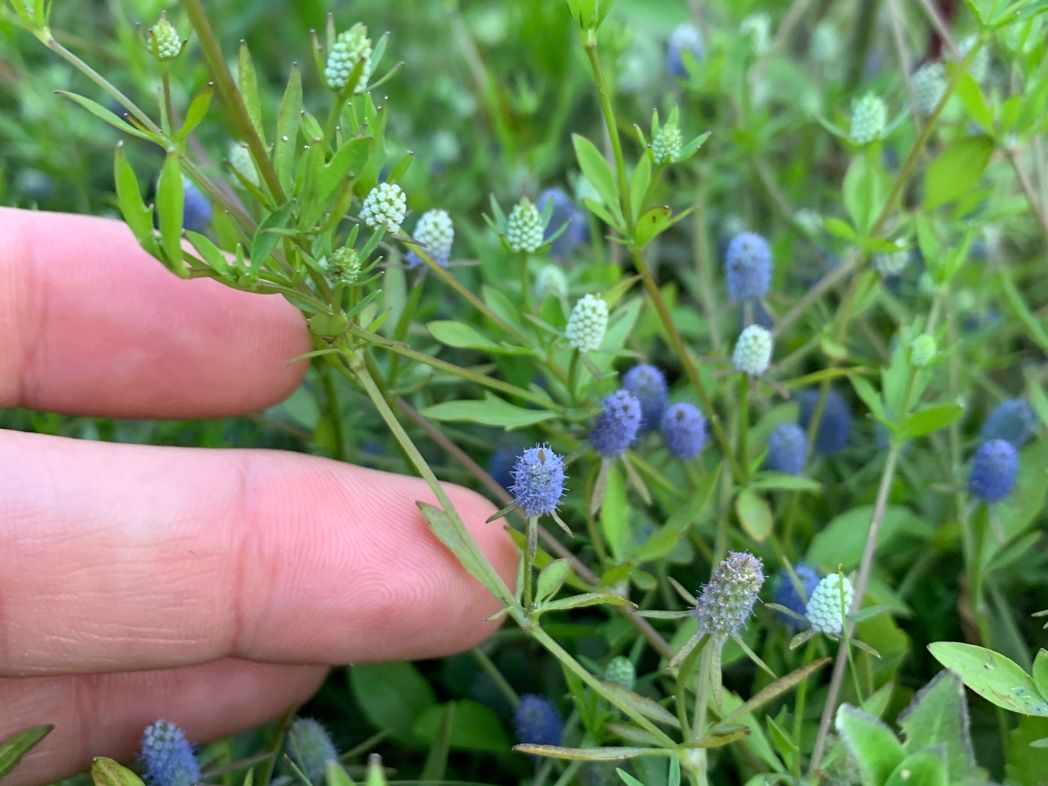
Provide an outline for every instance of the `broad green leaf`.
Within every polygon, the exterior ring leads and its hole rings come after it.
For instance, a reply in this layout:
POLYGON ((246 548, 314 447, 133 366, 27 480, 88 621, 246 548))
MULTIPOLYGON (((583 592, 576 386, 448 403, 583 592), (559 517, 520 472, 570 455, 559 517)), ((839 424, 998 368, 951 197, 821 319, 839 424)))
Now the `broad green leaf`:
POLYGON ((502 753, 509 749, 512 742, 498 716, 490 708, 470 700, 458 700, 445 705, 436 704, 425 709, 418 718, 414 728, 417 736, 429 743, 436 739, 440 729, 442 719, 449 706, 453 707, 450 734, 450 744, 453 749, 498 753, 502 753))
POLYGON ((644 199, 651 181, 651 163, 649 155, 642 155, 639 159, 631 180, 631 188, 630 201, 632 213, 635 219, 639 216, 644 204, 644 199))
POLYGON ((499 575, 495 570, 461 521, 438 507, 419 501, 417 504, 432 532, 456 558, 466 571, 480 582, 502 605, 508 607, 514 604, 514 597, 499 575))
POLYGON ((1032 677, 1041 697, 1048 701, 1048 649, 1040 648, 1034 660, 1032 671, 1032 677))
POLYGON ((320 175, 318 191, 320 202, 326 203, 330 200, 340 186, 344 185, 347 179, 353 179, 363 168, 366 164, 374 142, 372 137, 358 137, 343 143, 323 168, 320 175))
POLYGON ((906 749, 910 754, 935 746, 942 746, 952 782, 961 782, 976 764, 969 731, 968 712, 963 685, 958 677, 948 670, 943 670, 919 691, 909 706, 899 715, 898 722, 903 734, 906 749))
POLYGON ((905 750, 889 727, 881 721, 857 708, 844 703, 838 709, 835 721, 835 727, 849 754, 859 768, 864 786, 879 786, 885 782, 905 757, 905 750))
POLYGON ((908 756, 903 760, 883 783, 887 786, 946 786, 950 783, 945 766, 940 757, 932 752, 920 752, 908 756))
POLYGON ((978 83, 971 75, 966 73, 961 76, 956 88, 956 93, 965 111, 971 120, 981 126, 983 130, 989 132, 994 129, 993 114, 986 100, 978 83))
POLYGON ((186 112, 185 120, 177 135, 178 139, 184 140, 193 132, 204 118, 209 108, 214 92, 214 83, 209 83, 204 87, 193 98, 186 112))
POLYGON ((735 511, 741 525, 748 535, 758 542, 762 542, 772 533, 773 519, 771 508, 765 500, 749 489, 744 489, 738 495, 735 502, 735 511))
POLYGON ((823 226, 829 233, 839 238, 849 241, 854 241, 859 237, 851 225, 837 218, 831 217, 826 217, 823 222, 823 226))
POLYGON ((238 85, 240 94, 255 132, 265 146, 266 139, 261 109, 256 73, 248 47, 245 41, 241 41, 238 56, 238 85))
POLYGON ((580 168, 583 174, 599 195, 605 208, 610 211, 616 220, 616 224, 622 223, 618 190, 614 175, 608 162, 595 146, 587 139, 577 134, 572 134, 572 140, 580 168))
POLYGON ((956 674, 968 688, 996 706, 1021 714, 1048 717, 1048 699, 1041 696, 1033 679, 1015 662, 995 651, 971 644, 952 642, 935 642, 928 645, 929 651, 942 665, 956 674))
POLYGON ((567 558, 555 560, 542 569, 536 582, 535 601, 540 603, 555 596, 565 582, 570 572, 570 562, 567 558))
POLYGON ((930 211, 948 203, 967 193, 975 187, 987 165, 994 148, 993 141, 987 136, 973 136, 964 138, 956 142, 930 164, 926 172, 923 209, 930 211))
POLYGON ((251 253, 251 269, 260 270, 269 258, 281 237, 279 230, 285 228, 290 218, 295 205, 290 200, 267 216, 259 225, 252 240, 251 253))
POLYGON ((884 174, 878 163, 871 164, 871 157, 861 154, 852 159, 844 177, 843 186, 844 205, 852 222, 864 234, 870 229, 877 213, 884 201, 887 191, 884 174))
POLYGON ((606 477, 607 481, 600 514, 601 531, 610 550, 616 561, 620 561, 629 545, 631 538, 629 515, 629 507, 626 496, 625 480, 619 466, 615 464, 609 467, 606 477))
POLYGON ((667 206, 657 206, 651 208, 638 218, 635 231, 636 241, 639 246, 644 246, 653 238, 672 225, 672 209, 667 206))
POLYGON ((903 432, 907 438, 914 439, 940 430, 947 427, 958 420, 965 410, 959 403, 947 403, 928 406, 909 416, 904 423, 903 432))
POLYGON ((1018 786, 1045 786, 1044 774, 1048 771, 1048 747, 1043 746, 1043 740, 1048 738, 1048 718, 1026 716, 1020 719, 1019 724, 1008 733, 1005 766, 1006 782, 1018 786))
POLYGON ((143 786, 143 782, 135 772, 111 759, 103 757, 98 757, 92 763, 90 773, 94 786, 143 786))
POLYGON ((48 735, 53 730, 54 726, 50 724, 46 724, 25 729, 16 733, 0 742, 0 778, 12 771, 26 754, 48 735))
POLYGON ((468 323, 450 320, 439 320, 427 323, 427 329, 440 342, 448 346, 459 348, 481 349, 491 353, 508 354, 531 354, 530 349, 501 344, 482 334, 479 330, 468 323))
POLYGON ((513 405, 487 392, 483 400, 462 400, 438 403, 422 410, 421 415, 435 420, 451 422, 469 422, 511 430, 528 426, 553 418, 555 413, 543 410, 527 409, 513 405))
POLYGON ((575 748, 546 745, 520 744, 513 747, 514 751, 527 754, 562 760, 585 761, 616 761, 635 758, 642 756, 670 756, 674 751, 660 748, 623 747, 575 748))
MULTIPOLYGON (((861 506, 850 510, 835 517, 814 537, 806 557, 812 564, 835 568, 840 563, 846 571, 857 567, 863 551, 873 513, 873 506, 861 506)), ((929 537, 933 526, 903 506, 888 505, 885 511, 877 543, 879 554, 889 544, 903 536, 929 537)))
POLYGON ((354 665, 349 668, 350 681, 357 701, 365 717, 378 731, 387 731, 400 742, 417 745, 424 742, 415 731, 415 725, 420 715, 426 710, 436 704, 436 697, 429 683, 412 664, 404 662, 383 663, 354 665))
POLYGON ((114 158, 114 179, 118 202, 123 217, 139 243, 146 251, 155 257, 159 257, 160 253, 154 233, 153 220, 153 209, 145 205, 137 178, 133 169, 127 159, 122 141, 117 146, 114 158))
POLYGON ((171 271, 184 278, 189 276, 183 261, 181 246, 184 204, 184 186, 181 171, 176 154, 169 153, 162 168, 157 187, 157 214, 161 237, 161 245, 166 265, 171 271))
POLYGON ((56 90, 55 94, 69 99, 103 121, 129 135, 158 144, 162 144, 160 138, 151 132, 144 131, 130 124, 100 104, 83 96, 63 90, 56 90))
POLYGON ((278 110, 276 133, 273 156, 273 162, 280 184, 286 194, 292 191, 292 179, 294 159, 298 141, 298 134, 302 104, 302 95, 301 74, 299 66, 296 62, 292 66, 290 76, 278 110))

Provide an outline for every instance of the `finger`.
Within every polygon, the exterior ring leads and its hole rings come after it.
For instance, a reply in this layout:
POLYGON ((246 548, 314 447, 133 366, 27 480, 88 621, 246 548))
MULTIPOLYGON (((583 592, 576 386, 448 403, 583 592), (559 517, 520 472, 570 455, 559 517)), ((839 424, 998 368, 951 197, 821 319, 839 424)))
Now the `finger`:
MULTIPOLYGON (((0 495, 7 512, 0 520, 0 674, 16 675, 171 667, 229 656, 280 662, 338 663, 438 656, 470 647, 490 634, 496 626, 484 620, 498 609, 492 598, 430 533, 415 503, 434 498, 422 481, 297 454, 239 450, 218 451, 94 443, 15 432, 0 432, 0 495)), ((484 523, 493 506, 474 492, 448 486, 449 495, 481 547, 507 580, 515 573, 515 549, 499 525, 484 523)))
POLYGON ((288 360, 310 348, 302 315, 282 298, 237 292, 210 280, 180 281, 142 250, 123 223, 90 217, 0 209, 0 406, 22 406, 78 414, 130 417, 215 417, 260 409, 285 397, 300 381, 306 364, 287 365, 288 360))
POLYGON ((176 669, 77 676, 58 676, 0 680, 0 705, 5 709, 0 719, 0 740, 26 727, 47 723, 55 724, 53 732, 4 780, 5 786, 27 786, 50 783, 88 767, 93 757, 104 756, 128 762, 136 757, 144 727, 161 718, 180 724, 192 743, 201 743, 255 726, 304 701, 317 689, 326 671, 324 667, 263 664, 229 658, 217 662, 176 669))

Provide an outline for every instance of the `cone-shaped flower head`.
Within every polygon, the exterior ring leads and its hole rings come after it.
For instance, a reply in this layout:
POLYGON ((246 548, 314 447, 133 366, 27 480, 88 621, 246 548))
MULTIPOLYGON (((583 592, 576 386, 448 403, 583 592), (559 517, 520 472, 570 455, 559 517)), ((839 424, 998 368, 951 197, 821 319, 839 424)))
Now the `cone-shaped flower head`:
POLYGON ((842 632, 846 614, 849 612, 854 598, 854 588, 849 578, 836 573, 831 573, 820 580, 810 596, 805 613, 814 631, 836 636, 842 632))
POLYGON ((314 719, 304 718, 296 718, 290 730, 288 740, 288 752, 297 767, 305 773, 312 783, 321 786, 327 782, 326 776, 329 763, 338 761, 338 752, 323 726, 314 719))
POLYGON ((629 658, 622 656, 617 656, 610 661, 605 668, 604 675, 605 681, 620 685, 630 690, 634 688, 636 674, 634 665, 629 658))
POLYGON ((1018 454, 1012 443, 1002 439, 995 439, 984 442, 978 449, 973 459, 969 477, 969 489, 975 496, 988 503, 996 503, 1007 497, 1014 487, 1019 468, 1018 454))
POLYGON ((675 457, 681 460, 689 460, 701 453, 706 441, 706 421, 701 412, 691 403, 677 403, 667 408, 661 420, 661 432, 668 451, 675 457))
POLYGON ((913 365, 918 368, 924 368, 931 364, 937 354, 937 344, 935 338, 929 334, 921 334, 914 338, 910 346, 910 358, 913 365))
POLYGON ((527 517, 536 517, 549 514, 555 511, 564 491, 565 472, 563 458, 550 449, 549 445, 538 445, 523 451, 517 459, 512 471, 513 483, 510 490, 514 497, 514 501, 527 517))
POLYGON ((771 333, 762 326, 754 324, 746 327, 739 336, 734 350, 733 361, 735 368, 739 371, 754 376, 760 376, 767 370, 773 349, 773 341, 771 333))
POLYGON ((508 217, 506 227, 506 240, 511 249, 515 251, 531 253, 540 248, 544 241, 544 226, 541 215, 535 205, 526 198, 522 198, 513 208, 508 217))
MULTIPOLYGON (((450 258, 454 237, 454 227, 451 217, 445 210, 437 208, 429 210, 422 214, 416 224, 413 237, 424 246, 427 252, 436 263, 442 267, 447 267, 450 258)), ((412 250, 407 256, 406 263, 410 269, 420 265, 421 261, 412 250)))
POLYGON ((638 364, 630 369, 623 377, 623 388, 634 394, 640 402, 642 415, 641 431, 646 431, 658 428, 667 404, 667 384, 663 374, 657 367, 647 364, 638 364))
POLYGON ((883 99, 872 93, 868 93, 853 103, 851 120, 850 139, 854 145, 864 145, 883 137, 885 133, 887 122, 887 108, 883 99))
POLYGON ((183 42, 176 29, 163 14, 149 32, 149 49, 159 61, 169 61, 174 59, 181 53, 183 42), (154 38, 157 49, 153 50, 153 42, 154 38))
MULTIPOLYGON (((852 415, 848 402, 832 387, 828 392, 822 414, 814 441, 814 451, 821 455, 831 455, 844 450, 850 439, 852 424, 852 415)), ((801 392, 798 397, 800 412, 799 423, 807 434, 819 397, 819 389, 809 389, 801 392)))
POLYGON ((621 455, 632 445, 638 434, 642 417, 640 403, 634 395, 627 390, 621 389, 603 400, 601 414, 597 417, 590 435, 590 440, 595 450, 604 457, 609 458, 621 455))
POLYGON ((683 144, 683 136, 679 127, 675 124, 667 124, 660 127, 658 131, 653 137, 651 149, 655 163, 661 165, 668 165, 677 161, 680 156, 683 144))
MULTIPOLYGON (((799 592, 788 572, 784 570, 777 575, 773 598, 775 603, 788 609, 801 616, 806 616, 807 604, 820 580, 818 573, 804 562, 797 564, 794 571, 803 591, 803 595, 799 592)), ((785 626, 795 629, 801 628, 801 621, 779 612, 778 616, 785 626)))
POLYGON ((361 262, 356 250, 348 246, 344 246, 335 250, 327 260, 325 265, 327 274, 331 281, 338 284, 350 285, 356 282, 361 274, 362 268, 361 262))
POLYGON ((518 741, 524 744, 549 745, 560 745, 562 741, 563 725, 560 717, 548 700, 536 695, 526 694, 521 697, 521 705, 515 710, 514 723, 518 741))
POLYGON ((940 62, 934 61, 925 64, 914 73, 912 80, 912 84, 917 112, 924 117, 930 116, 942 98, 946 87, 946 73, 944 65, 940 62))
POLYGON ((731 300, 736 301, 762 298, 768 291, 771 281, 771 250, 766 240, 761 235, 751 232, 741 232, 733 237, 727 248, 725 256, 727 286, 731 300))
POLYGON ((1009 399, 998 404, 987 417, 979 434, 983 440, 1004 439, 1019 449, 1033 436, 1037 427, 1037 418, 1032 408, 1024 399, 1009 399))
POLYGON ((389 233, 394 234, 398 232, 406 214, 407 210, 405 193, 398 185, 390 183, 380 183, 371 190, 365 198, 360 215, 361 220, 369 227, 373 229, 383 228, 389 233))
POLYGON ((795 423, 788 423, 777 426, 771 433, 768 440, 768 450, 765 463, 766 468, 772 471, 793 475, 801 475, 804 471, 807 442, 805 431, 795 423))
POLYGON ((145 729, 142 739, 140 757, 144 770, 146 782, 152 786, 194 786, 202 781, 201 769, 191 746, 181 729, 173 723, 163 720, 158 720, 145 729))
POLYGON ((688 23, 682 23, 672 31, 668 40, 666 61, 667 69, 671 76, 682 79, 686 78, 688 74, 685 63, 685 53, 689 53, 696 61, 702 61, 705 51, 704 42, 700 31, 695 25, 688 23))
POLYGON ((698 621, 700 630, 708 634, 715 639, 723 639, 741 630, 749 619, 761 588, 764 582, 764 576, 760 559, 747 552, 731 552, 714 571, 709 583, 704 586, 697 603, 692 612, 698 621))
POLYGON ((598 350, 602 342, 608 325, 608 309, 603 299, 591 294, 587 294, 577 301, 570 315, 566 329, 566 336, 571 347, 583 353, 598 350))
POLYGON ((348 87, 350 92, 360 92, 367 85, 371 70, 372 43, 367 34, 367 27, 361 23, 356 23, 348 30, 339 34, 329 54, 325 68, 325 80, 331 89, 339 92, 348 87), (359 77, 353 86, 347 86, 349 79, 360 60, 364 62, 359 77))

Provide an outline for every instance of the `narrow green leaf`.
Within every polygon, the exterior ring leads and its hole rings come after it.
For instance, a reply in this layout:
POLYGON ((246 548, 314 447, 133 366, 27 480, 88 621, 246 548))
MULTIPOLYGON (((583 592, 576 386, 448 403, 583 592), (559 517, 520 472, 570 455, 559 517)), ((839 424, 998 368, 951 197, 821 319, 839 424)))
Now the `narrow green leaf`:
POLYGON ((484 335, 476 328, 468 323, 450 320, 437 320, 427 324, 427 329, 440 342, 448 346, 458 348, 481 349, 491 353, 502 354, 531 354, 531 349, 497 343, 492 339, 484 335))
POLYGON ((53 730, 54 726, 50 724, 46 724, 24 729, 0 742, 0 777, 4 776, 13 770, 25 755, 49 734, 53 730))
POLYGON ((631 178, 630 191, 630 201, 632 214, 635 220, 639 217, 644 205, 644 199, 651 181, 651 168, 650 155, 641 155, 631 178))
POLYGON ((924 209, 930 211, 948 203, 966 194, 976 186, 991 157, 994 147, 992 139, 987 136, 973 136, 964 138, 956 142, 930 164, 926 172, 924 194, 924 209))
POLYGON ((813 492, 819 492, 822 488, 822 484, 815 480, 804 476, 798 476, 769 471, 757 474, 747 487, 751 490, 767 490, 813 492))
POLYGON ((631 601, 620 596, 608 593, 590 592, 547 602, 536 606, 536 610, 541 613, 558 612, 603 605, 618 606, 632 606, 631 601))
POLYGON ((90 773, 94 786, 143 786, 143 781, 130 769, 109 758, 99 757, 92 762, 90 773))
POLYGON ((230 265, 224 253, 207 237, 199 233, 187 230, 185 234, 190 243, 207 263, 217 272, 224 276, 230 274, 230 265))
POLYGON ((599 195, 605 208, 614 216, 616 225, 622 223, 618 190, 611 168, 607 161, 592 142, 577 134, 572 134, 572 140, 580 168, 583 174, 599 195))
POLYGON ((953 642, 936 642, 928 645, 929 651, 942 665, 955 673, 968 688, 996 706, 1025 715, 1048 717, 1048 699, 1042 697, 1033 679, 1016 663, 1000 653, 975 645, 953 642))
POLYGON ((266 139, 263 121, 256 73, 246 41, 241 41, 238 56, 238 81, 239 91, 246 107, 247 113, 257 135, 265 146, 266 139))
POLYGON ((1001 282, 1004 293, 1010 306, 1029 333, 1029 337, 1035 341, 1043 350, 1048 351, 1048 334, 1042 321, 1035 316, 1027 306, 1023 297, 1017 288, 1006 266, 1001 266, 995 270, 997 277, 1001 282))
POLYGON ((483 425, 500 427, 511 430, 528 426, 553 418, 556 413, 534 409, 526 409, 511 404, 486 392, 483 400, 462 400, 438 403, 422 410, 421 415, 435 420, 453 422, 471 422, 483 425))
POLYGON ((267 216, 259 225, 252 240, 250 255, 252 270, 260 270, 268 260, 280 238, 280 234, 276 231, 284 228, 290 219, 294 204, 289 201, 282 205, 275 211, 267 216))
POLYGON ((874 717, 848 704, 842 704, 836 713, 835 727, 851 757, 857 765, 863 776, 863 784, 883 784, 905 757, 905 751, 902 745, 886 724, 874 717))
POLYGON ((1041 696, 1048 703, 1048 649, 1040 648, 1034 660, 1032 671, 1032 677, 1041 696))
POLYGON ((176 154, 169 153, 162 168, 157 187, 157 212, 161 238, 161 246, 167 267, 182 278, 188 277, 188 272, 184 266, 181 246, 184 204, 184 187, 181 170, 176 154))
POLYGON ((641 246, 646 245, 649 241, 672 225, 672 210, 667 206, 657 206, 648 210, 637 219, 635 236, 637 244, 641 246))
POLYGON ((373 137, 358 137, 343 143, 323 168, 319 178, 318 191, 321 202, 326 203, 346 181, 354 179, 363 169, 373 148, 374 142, 373 137))
POLYGON ((155 257, 159 257, 160 253, 154 233, 152 208, 146 206, 143 200, 140 187, 134 171, 127 159, 122 141, 117 146, 114 158, 114 179, 119 208, 126 222, 139 243, 146 251, 155 257))
POLYGON ((722 747, 747 737, 751 734, 751 729, 745 726, 729 729, 719 730, 715 730, 708 735, 700 739, 684 743, 681 747, 689 749, 708 749, 722 747))
POLYGON ((606 474, 606 483, 600 515, 601 532, 616 561, 620 561, 629 545, 631 538, 629 511, 623 474, 618 465, 611 465, 606 474))
POLYGON ((197 127, 204 118, 210 106, 214 91, 214 85, 210 82, 194 96, 186 112, 185 120, 177 135, 178 139, 185 140, 197 127))
POLYGON ((542 569, 537 580, 535 595, 536 602, 541 603, 557 594, 565 582, 570 572, 570 561, 566 559, 557 559, 542 569))
POLYGON ((291 191, 293 170, 302 106, 302 89, 300 68, 297 63, 292 65, 291 73, 278 110, 276 137, 274 145, 273 162, 281 186, 287 194, 291 191))
POLYGON ((927 406, 907 418, 904 425, 904 434, 911 439, 917 438, 940 430, 947 427, 958 420, 963 413, 964 409, 960 404, 952 403, 927 406))
POLYGON ((129 135, 161 145, 163 141, 156 135, 133 126, 100 104, 83 96, 59 89, 56 94, 72 101, 103 121, 129 135))
POLYGON ((546 745, 520 744, 513 747, 516 752, 556 759, 580 761, 616 761, 636 758, 642 756, 670 756, 674 751, 657 748, 623 747, 575 748, 546 745))

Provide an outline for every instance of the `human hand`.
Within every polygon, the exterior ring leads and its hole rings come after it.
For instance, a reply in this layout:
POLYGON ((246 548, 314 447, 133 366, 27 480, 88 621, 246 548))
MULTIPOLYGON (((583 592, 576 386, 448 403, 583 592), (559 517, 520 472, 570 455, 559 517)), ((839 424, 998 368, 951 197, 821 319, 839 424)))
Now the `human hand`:
MULTIPOLYGON (((2 431, 0 449, 0 739, 30 725, 53 722, 56 730, 7 778, 11 786, 50 782, 88 765, 92 756, 133 758, 142 728, 160 716, 175 721, 197 742, 254 726, 311 695, 325 675, 325 664, 438 656, 470 647, 492 633, 496 603, 429 532, 414 502, 433 498, 423 481, 297 454, 257 450, 214 450, 111 444, 2 431)), ((310 348, 302 316, 282 299, 236 292, 209 280, 179 281, 138 248, 126 226, 105 219, 0 209, 0 404, 95 416, 175 418, 221 417, 259 409, 283 399, 299 384, 306 364, 285 362, 310 348)), ((515 573, 516 551, 499 526, 483 525, 493 506, 471 491, 449 486, 449 495, 488 557, 508 581, 515 573)))

